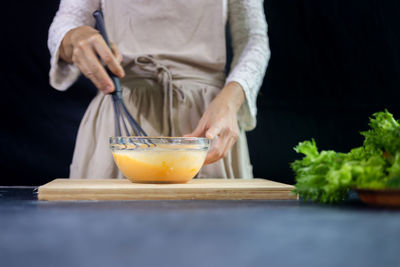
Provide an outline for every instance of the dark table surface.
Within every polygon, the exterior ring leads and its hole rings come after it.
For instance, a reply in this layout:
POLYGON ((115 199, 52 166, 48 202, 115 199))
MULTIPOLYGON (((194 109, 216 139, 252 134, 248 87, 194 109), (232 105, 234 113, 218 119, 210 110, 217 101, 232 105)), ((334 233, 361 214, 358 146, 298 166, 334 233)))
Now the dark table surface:
POLYGON ((322 266, 400 266, 400 210, 371 208, 355 200, 339 205, 323 205, 293 201, 140 201, 110 202, 106 201, 68 202, 52 202, 38 201, 33 187, 0 187, 0 266, 322 266))

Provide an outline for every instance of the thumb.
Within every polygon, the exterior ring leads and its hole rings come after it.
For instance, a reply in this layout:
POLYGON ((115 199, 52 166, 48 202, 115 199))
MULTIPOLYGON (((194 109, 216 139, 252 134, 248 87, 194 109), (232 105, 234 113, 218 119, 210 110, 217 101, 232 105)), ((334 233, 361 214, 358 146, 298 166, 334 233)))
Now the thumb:
POLYGON ((184 137, 199 137, 203 136, 203 135, 205 131, 204 127, 200 124, 198 124, 194 131, 188 134, 184 135, 184 137))

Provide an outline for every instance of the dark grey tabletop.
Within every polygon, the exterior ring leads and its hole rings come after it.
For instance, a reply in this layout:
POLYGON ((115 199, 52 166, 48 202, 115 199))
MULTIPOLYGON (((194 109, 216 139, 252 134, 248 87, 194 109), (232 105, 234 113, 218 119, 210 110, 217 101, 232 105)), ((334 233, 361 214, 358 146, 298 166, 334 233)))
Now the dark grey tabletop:
POLYGON ((0 266, 247 266, 386 266, 400 266, 400 211, 367 207, 356 200, 340 205, 322 205, 292 201, 138 201, 116 202, 38 202, 32 188, 12 188, 0 187, 0 266))

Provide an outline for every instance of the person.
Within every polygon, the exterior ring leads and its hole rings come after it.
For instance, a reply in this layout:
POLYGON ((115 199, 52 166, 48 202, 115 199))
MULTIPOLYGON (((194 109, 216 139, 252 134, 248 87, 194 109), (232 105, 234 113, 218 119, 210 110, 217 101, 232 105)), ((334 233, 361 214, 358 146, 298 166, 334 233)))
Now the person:
POLYGON ((102 63, 121 79, 124 101, 129 111, 149 136, 186 136, 199 137, 204 136, 213 140, 213 144, 199 173, 196 178, 253 178, 245 132, 254 128, 256 124, 256 98, 263 79, 270 54, 267 35, 267 27, 262 0, 189 0, 151 1, 129 0, 61 0, 59 9, 49 29, 48 45, 51 55, 50 84, 58 90, 66 90, 82 72, 100 90, 89 105, 80 125, 70 170, 70 178, 96 178, 123 177, 113 161, 108 142, 108 138, 114 135, 113 105, 110 94, 115 88, 102 63), (108 48, 103 38, 93 27, 95 23, 92 13, 98 9, 102 10, 112 49, 108 48), (228 22, 230 27, 233 51, 233 59, 229 76, 225 76, 226 54, 225 26, 228 22))

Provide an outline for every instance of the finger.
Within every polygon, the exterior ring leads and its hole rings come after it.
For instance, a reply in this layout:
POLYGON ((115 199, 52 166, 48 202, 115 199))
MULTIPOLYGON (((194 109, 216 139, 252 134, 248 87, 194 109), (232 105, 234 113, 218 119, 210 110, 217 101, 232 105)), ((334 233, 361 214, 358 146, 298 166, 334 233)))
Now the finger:
POLYGON ((235 144, 237 139, 233 136, 230 136, 228 139, 227 143, 226 141, 226 146, 225 146, 222 158, 228 157, 227 156, 232 148, 234 144, 235 144))
POLYGON ((217 125, 217 126, 210 127, 205 134, 206 137, 212 139, 213 139, 220 134, 221 130, 220 126, 217 125))
POLYGON ((112 73, 121 78, 125 75, 125 73, 123 69, 110 49, 102 38, 99 38, 98 41, 93 42, 93 45, 96 52, 107 66, 112 73))
POLYGON ((114 91, 114 85, 111 79, 93 51, 89 46, 88 48, 84 48, 84 50, 81 61, 82 71, 84 75, 92 81, 99 90, 106 94, 114 91))
POLYGON ((224 134, 225 134, 228 136, 228 140, 223 154, 223 157, 226 157, 232 148, 233 146, 236 142, 239 136, 239 134, 238 129, 235 129, 235 127, 232 129, 227 128, 224 134))
POLYGON ((119 51, 117 47, 114 43, 111 42, 111 44, 110 42, 111 48, 115 58, 116 58, 119 63, 121 63, 123 58, 122 57, 122 56, 119 51))
MULTIPOLYGON (((211 129, 208 130, 212 132, 210 133, 215 134, 216 138, 217 137, 214 142, 211 149, 207 155, 205 164, 209 164, 215 162, 221 158, 222 158, 225 150, 226 144, 228 141, 229 136, 227 131, 218 132, 215 130, 211 129)), ((207 137, 207 132, 206 135, 207 137)))
POLYGON ((74 52, 74 56, 73 61, 74 63, 79 69, 83 74, 86 77, 101 91, 105 90, 103 85, 100 81, 97 76, 93 74, 93 70, 91 70, 86 58, 85 57, 84 53, 80 50, 78 52, 78 50, 74 52))
POLYGON ((184 135, 184 137, 200 137, 204 135, 205 129, 205 128, 202 122, 200 121, 194 131, 188 134, 184 135))
POLYGON ((217 140, 214 144, 212 149, 208 154, 205 161, 205 165, 215 162, 227 156, 232 147, 235 143, 237 139, 236 135, 231 132, 227 130, 221 132, 218 136, 217 140))
POLYGON ((228 138, 227 136, 218 136, 211 149, 207 155, 206 158, 204 165, 210 164, 215 162, 222 158, 227 144, 228 138))

